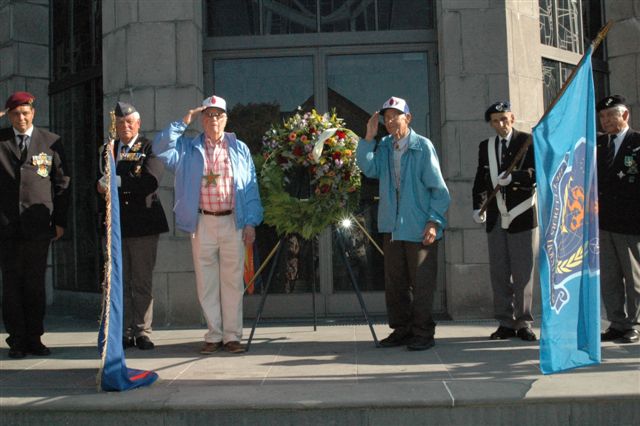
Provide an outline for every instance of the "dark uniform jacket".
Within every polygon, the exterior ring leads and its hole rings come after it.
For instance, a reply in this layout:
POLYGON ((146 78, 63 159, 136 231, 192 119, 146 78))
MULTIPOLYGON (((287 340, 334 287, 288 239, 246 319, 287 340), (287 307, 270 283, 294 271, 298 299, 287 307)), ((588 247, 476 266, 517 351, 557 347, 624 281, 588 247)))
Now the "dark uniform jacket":
POLYGON ((52 238, 55 234, 55 225, 65 228, 69 201, 69 187, 70 179, 64 166, 64 154, 60 136, 34 126, 26 158, 21 158, 12 127, 0 129, 0 239, 21 239, 40 240, 52 238))
MULTIPOLYGON (((114 151, 117 155, 116 174, 121 177, 121 185, 118 192, 120 204, 120 212, 121 234, 123 238, 145 236, 167 232, 169 228, 164 212, 156 191, 157 191, 164 167, 160 160, 152 153, 151 141, 139 135, 129 152, 122 158, 120 154, 122 144, 116 140, 114 151)), ((104 235, 104 219, 105 205, 104 198, 100 196, 101 231, 104 235)), ((104 155, 100 159, 104 164, 104 155)))
POLYGON ((602 135, 597 138, 598 177, 599 205, 599 227, 604 230, 617 233, 631 234, 640 235, 640 133, 629 128, 611 166, 607 165, 607 148, 609 140, 609 135, 602 135))
MULTIPOLYGON (((535 192, 535 165, 533 149, 531 145, 512 173, 512 182, 504 189, 506 208, 510 210, 532 196, 535 192)), ((495 138, 491 138, 481 142, 479 148, 479 162, 472 190, 474 210, 480 209, 486 199, 492 192, 494 188, 491 178, 487 145, 490 140, 493 145, 495 138)), ((537 215, 535 205, 512 220, 507 232, 512 233, 537 228, 537 215)), ((507 167, 513 160, 517 153, 530 135, 513 129, 512 137, 507 149, 507 155, 506 159, 507 167)), ((500 226, 500 214, 495 198, 489 203, 486 213, 486 231, 490 232, 494 226, 500 226)), ((500 160, 497 156, 497 148, 494 153, 499 168, 500 160)))

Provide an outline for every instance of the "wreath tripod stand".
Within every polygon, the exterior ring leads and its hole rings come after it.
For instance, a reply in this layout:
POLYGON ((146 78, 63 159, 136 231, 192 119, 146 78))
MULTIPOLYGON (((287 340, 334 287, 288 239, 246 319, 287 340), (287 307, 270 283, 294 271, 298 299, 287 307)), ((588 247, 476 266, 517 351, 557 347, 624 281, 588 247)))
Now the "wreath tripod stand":
MULTIPOLYGON (((339 247, 342 260, 349 274, 350 282, 359 302, 362 313, 368 325, 374 341, 375 347, 379 346, 378 340, 376 335, 357 281, 348 259, 346 245, 345 247, 343 232, 340 228, 336 228, 333 234, 333 241, 337 243, 339 247)), ((275 252, 264 289, 263 288, 261 299, 246 347, 246 351, 249 351, 256 328, 261 319, 262 314, 268 294, 269 288, 272 281, 275 270, 277 267, 283 244, 282 244, 288 235, 284 235, 280 239, 276 246, 275 252)), ((314 322, 314 332, 316 329, 315 287, 315 279, 312 288, 312 298, 314 322)))

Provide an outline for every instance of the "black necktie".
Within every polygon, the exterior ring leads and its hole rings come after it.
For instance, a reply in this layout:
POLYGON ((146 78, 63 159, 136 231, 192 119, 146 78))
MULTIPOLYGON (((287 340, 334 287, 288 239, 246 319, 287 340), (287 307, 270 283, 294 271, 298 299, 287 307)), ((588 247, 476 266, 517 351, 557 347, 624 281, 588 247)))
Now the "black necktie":
POLYGON ((19 134, 19 136, 18 134, 19 141, 18 145, 21 156, 21 158, 24 162, 25 157, 26 159, 27 147, 28 135, 23 134, 19 134))
POLYGON ((508 167, 506 163, 507 153, 507 140, 502 138, 501 143, 501 171, 505 171, 508 167))
POLYGON ((609 168, 613 165, 615 156, 615 140, 617 136, 616 134, 610 136, 609 142, 607 148, 606 159, 606 163, 609 168))

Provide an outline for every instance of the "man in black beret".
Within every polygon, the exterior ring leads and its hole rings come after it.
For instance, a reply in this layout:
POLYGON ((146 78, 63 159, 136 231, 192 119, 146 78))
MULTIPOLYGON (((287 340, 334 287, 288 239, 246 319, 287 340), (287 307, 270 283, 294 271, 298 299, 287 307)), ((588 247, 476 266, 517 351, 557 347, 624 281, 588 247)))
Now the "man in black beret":
MULTIPOLYGON (((168 231, 168 224, 158 196, 157 191, 164 168, 160 160, 153 154, 151 141, 139 134, 141 120, 139 112, 130 103, 118 102, 115 108, 117 138, 113 147, 116 161, 116 175, 120 207, 120 219, 122 243, 124 317, 123 344, 125 349, 134 345, 143 350, 153 349, 154 345, 151 339, 153 311, 152 282, 153 269, 155 265, 159 234, 168 231)), ((104 176, 98 183, 97 191, 103 195, 108 187, 104 176)), ((104 214, 106 205, 102 202, 100 210, 104 214)))
POLYGON ((610 326, 601 336, 602 341, 616 341, 622 343, 634 343, 640 340, 640 224, 640 176, 639 172, 640 154, 640 133, 630 128, 628 124, 630 113, 623 96, 613 95, 602 99, 596 106, 599 120, 604 134, 598 137, 597 144, 599 207, 601 292, 610 326))
POLYGON ((533 341, 537 339, 532 329, 532 296, 535 260, 538 252, 537 217, 535 206, 535 167, 533 150, 531 146, 510 174, 505 173, 517 153, 531 135, 513 128, 515 117, 508 101, 500 101, 491 105, 485 112, 485 119, 497 135, 481 141, 479 148, 479 161, 472 191, 473 201, 473 217, 477 224, 486 223, 495 319, 500 323, 498 328, 489 338, 493 340, 504 339, 516 336, 526 341, 533 341), (480 215, 481 207, 496 185, 500 185, 501 190, 489 203, 485 213, 480 215))
POLYGON ((50 350, 40 341, 44 331, 43 322, 46 304, 45 289, 45 275, 50 241, 60 239, 66 226, 69 197, 68 191, 70 179, 65 168, 63 147, 59 136, 32 125, 36 110, 33 106, 34 96, 27 92, 15 92, 7 100, 5 106, 11 127, 0 129, 0 260, 3 282, 3 319, 8 338, 9 358, 23 358, 28 354, 43 356, 50 355, 50 350))

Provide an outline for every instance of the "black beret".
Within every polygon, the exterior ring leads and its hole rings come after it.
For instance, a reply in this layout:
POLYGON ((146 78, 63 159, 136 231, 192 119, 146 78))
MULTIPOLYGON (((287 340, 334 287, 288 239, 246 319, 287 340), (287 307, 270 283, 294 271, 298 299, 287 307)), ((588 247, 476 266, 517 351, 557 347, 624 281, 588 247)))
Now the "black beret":
POLYGON ((124 117, 129 115, 137 111, 133 105, 123 102, 117 102, 115 109, 115 115, 118 117, 124 117))
POLYGON ((625 105, 626 99, 621 95, 611 95, 606 97, 599 101, 596 105, 596 111, 599 112, 602 110, 610 108, 619 105, 625 105))
POLYGON ((511 110, 509 101, 498 101, 500 102, 496 102, 489 107, 485 112, 484 116, 486 122, 489 122, 491 118, 491 114, 494 113, 510 112, 511 110))
POLYGON ((29 92, 20 91, 14 93, 10 95, 5 104, 5 109, 11 110, 18 107, 22 105, 32 105, 35 99, 35 97, 29 92))

